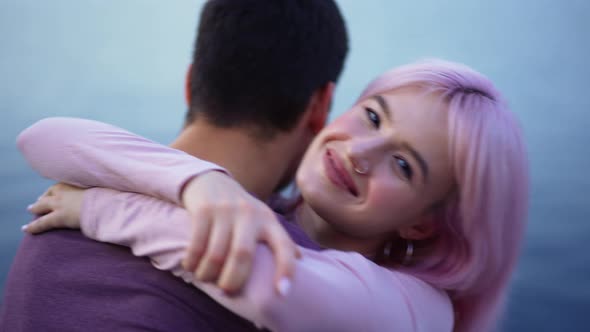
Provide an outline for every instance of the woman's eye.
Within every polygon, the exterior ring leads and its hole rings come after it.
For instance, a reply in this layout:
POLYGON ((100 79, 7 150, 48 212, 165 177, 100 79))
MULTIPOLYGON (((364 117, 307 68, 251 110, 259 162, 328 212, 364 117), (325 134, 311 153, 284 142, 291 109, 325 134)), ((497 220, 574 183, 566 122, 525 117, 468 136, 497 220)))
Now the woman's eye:
POLYGON ((369 120, 373 125, 377 130, 380 126, 380 118, 378 114, 372 109, 368 107, 365 107, 365 109, 367 116, 369 120))
POLYGON ((394 157, 396 165, 407 179, 411 180, 413 176, 413 172, 412 169, 409 164, 406 160, 400 157, 394 157))

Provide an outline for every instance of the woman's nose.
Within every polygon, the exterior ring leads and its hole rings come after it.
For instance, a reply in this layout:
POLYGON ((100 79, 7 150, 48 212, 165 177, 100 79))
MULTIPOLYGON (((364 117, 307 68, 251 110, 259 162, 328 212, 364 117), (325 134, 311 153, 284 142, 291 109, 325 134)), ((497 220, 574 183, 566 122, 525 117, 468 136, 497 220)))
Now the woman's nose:
POLYGON ((362 175, 369 173, 373 164, 378 160, 384 149, 386 143, 382 138, 376 137, 371 138, 355 139, 350 140, 348 146, 348 157, 355 172, 362 175))

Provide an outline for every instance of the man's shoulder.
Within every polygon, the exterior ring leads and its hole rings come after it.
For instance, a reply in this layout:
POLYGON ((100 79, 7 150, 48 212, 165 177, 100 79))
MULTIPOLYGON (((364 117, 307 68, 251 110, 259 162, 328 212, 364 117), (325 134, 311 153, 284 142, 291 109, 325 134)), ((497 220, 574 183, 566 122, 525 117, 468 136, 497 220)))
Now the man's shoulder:
POLYGON ((133 256, 129 249, 121 246, 98 242, 84 236, 79 230, 55 230, 37 235, 25 235, 20 245, 14 260, 13 267, 24 265, 29 269, 47 271, 58 270, 71 272, 71 278, 75 275, 80 276, 89 273, 110 275, 114 271, 125 272, 117 269, 113 269, 115 262, 140 262, 144 265, 149 263, 144 259, 133 256))
MULTIPOLYGON (((82 326, 91 331, 95 328, 101 330, 120 330, 124 327, 135 326, 140 330, 166 331, 187 330, 214 331, 214 316, 221 314, 229 315, 208 296, 166 271, 160 271, 153 267, 147 258, 134 256, 128 248, 95 241, 87 238, 78 231, 70 230, 57 230, 38 235, 26 235, 20 246, 8 276, 3 302, 12 304, 3 308, 0 317, 0 330, 10 327, 20 331, 31 331, 51 329, 62 330, 74 326, 82 326), (22 322, 22 317, 35 312, 35 321, 22 322), (66 312, 69 321, 59 320, 66 312), (27 322, 30 326, 21 328, 27 322)), ((242 322, 238 319, 235 324, 248 326, 248 322, 242 322)))
MULTIPOLYGON (((169 273, 155 269, 150 263, 148 258, 134 256, 128 247, 98 242, 88 238, 78 231, 65 229, 52 231, 37 235, 25 235, 14 259, 11 274, 25 274, 25 271, 37 271, 27 279, 23 279, 36 284, 47 283, 62 287, 74 287, 68 282, 105 289, 111 286, 119 287, 134 284, 139 284, 147 279, 151 280, 157 278, 185 286, 184 282, 174 277, 169 273)), ((150 285, 142 285, 144 289, 150 285)))
POLYGON ((167 275, 151 267, 149 261, 133 256, 129 250, 123 247, 96 242, 85 237, 78 231, 68 230, 57 230, 38 235, 25 235, 15 257, 6 283, 4 303, 11 303, 4 307, 0 319, 0 329, 8 328, 21 331, 50 330, 67 330, 74 326, 83 326, 90 331, 94 329, 107 330, 140 324, 144 321, 150 321, 155 326, 162 326, 169 322, 166 318, 154 319, 153 307, 165 303, 155 284, 169 292, 168 298, 172 298, 180 290, 165 284, 167 275), (35 321, 23 322, 22 317, 35 312, 35 321), (57 319, 67 313, 69 321, 57 319))

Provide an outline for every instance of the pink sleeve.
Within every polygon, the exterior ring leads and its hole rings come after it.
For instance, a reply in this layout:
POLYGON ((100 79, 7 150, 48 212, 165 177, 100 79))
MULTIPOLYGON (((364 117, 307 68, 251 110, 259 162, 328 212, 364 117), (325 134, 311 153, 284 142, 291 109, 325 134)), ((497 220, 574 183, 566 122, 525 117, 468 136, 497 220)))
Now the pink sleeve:
POLYGON ((154 142, 114 126, 96 121, 73 118, 49 118, 39 121, 23 131, 17 138, 18 147, 32 168, 43 176, 58 181, 84 187, 107 187, 123 191, 138 192, 170 201, 178 204, 180 199, 180 191, 185 183, 194 176, 209 170, 225 171, 217 165, 196 158, 185 153, 154 142))
POLYGON ((191 236, 191 223, 188 213, 175 205, 146 196, 130 193, 123 193, 107 189, 94 188, 86 191, 82 213, 82 230, 89 238, 130 247, 135 255, 150 257, 154 266, 160 269, 167 270, 200 288, 225 307, 260 326, 278 331, 452 331, 452 310, 448 298, 444 293, 412 277, 380 267, 358 254, 330 250, 318 252, 301 248, 304 257, 298 261, 295 275, 289 293, 284 297, 278 295, 273 285, 275 267, 272 255, 267 246, 261 245, 257 250, 252 274, 243 292, 237 297, 228 297, 211 284, 203 284, 193 280, 193 275, 183 270, 180 265, 191 236))

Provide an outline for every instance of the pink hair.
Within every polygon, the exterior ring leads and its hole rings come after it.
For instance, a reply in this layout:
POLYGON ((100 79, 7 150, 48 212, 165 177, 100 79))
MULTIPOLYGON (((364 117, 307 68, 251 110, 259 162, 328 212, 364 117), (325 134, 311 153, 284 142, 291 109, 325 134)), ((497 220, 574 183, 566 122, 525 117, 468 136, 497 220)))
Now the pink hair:
POLYGON ((374 95, 409 86, 420 87, 427 93, 437 93, 448 106, 450 145, 449 150, 454 169, 457 192, 443 203, 437 237, 433 241, 428 256, 411 266, 403 268, 404 271, 447 291, 452 301, 455 313, 455 331, 488 331, 494 328, 502 312, 510 279, 518 258, 526 222, 528 203, 528 164, 526 151, 519 125, 493 84, 481 74, 463 65, 439 60, 430 60, 396 68, 376 78, 361 95, 360 100, 374 95))

